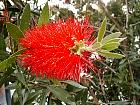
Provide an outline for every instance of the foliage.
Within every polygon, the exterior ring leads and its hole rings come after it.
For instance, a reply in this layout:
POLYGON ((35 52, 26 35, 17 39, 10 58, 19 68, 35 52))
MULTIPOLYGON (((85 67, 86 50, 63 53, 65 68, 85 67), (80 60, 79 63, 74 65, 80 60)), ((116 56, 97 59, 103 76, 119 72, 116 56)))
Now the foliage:
MULTIPOLYGON (((107 6, 100 0, 75 0, 72 4, 69 0, 65 0, 66 5, 73 5, 74 7, 79 9, 77 16, 73 12, 68 9, 64 8, 60 8, 57 6, 50 6, 46 3, 44 9, 37 8, 31 9, 29 3, 21 1, 15 2, 13 0, 14 6, 11 5, 9 1, 4 2, 5 7, 2 11, 3 13, 0 17, 0 55, 0 85, 5 84, 7 89, 14 90, 11 100, 6 100, 11 102, 12 105, 30 105, 35 103, 39 103, 39 105, 45 105, 46 101, 50 105, 63 105, 62 103, 73 105, 83 105, 104 104, 125 105, 131 104, 136 105, 140 103, 140 70, 140 58, 139 54, 140 44, 140 35, 139 37, 140 29, 140 0, 112 0, 107 6), (78 17, 89 16, 90 18, 90 24, 94 25, 95 31, 95 36, 97 36, 97 40, 92 47, 94 50, 101 49, 97 52, 107 58, 103 60, 95 62, 100 69, 99 70, 98 74, 93 74, 92 71, 88 77, 84 76, 81 81, 81 83, 77 83, 73 81, 58 81, 53 79, 49 79, 38 77, 37 78, 28 74, 25 69, 19 66, 16 62, 17 57, 23 50, 19 44, 18 46, 18 39, 22 37, 25 30, 34 26, 38 23, 40 25, 49 21, 54 16, 56 21, 61 18, 65 19, 70 16, 73 17, 78 17), (95 3, 99 9, 97 10, 92 8, 91 3, 95 3), (85 11, 83 11, 83 6, 87 7, 85 11), (120 8, 127 7, 125 11, 120 8), (111 58, 123 58, 121 59, 109 59, 111 58), (119 53, 122 53, 126 56, 124 57, 119 53), (10 49, 10 52, 9 52, 5 49, 10 49), (123 38, 120 38, 121 33, 123 38), (103 18, 106 17, 106 19, 103 18)), ((34 6, 37 5, 37 1, 34 0, 34 6)))

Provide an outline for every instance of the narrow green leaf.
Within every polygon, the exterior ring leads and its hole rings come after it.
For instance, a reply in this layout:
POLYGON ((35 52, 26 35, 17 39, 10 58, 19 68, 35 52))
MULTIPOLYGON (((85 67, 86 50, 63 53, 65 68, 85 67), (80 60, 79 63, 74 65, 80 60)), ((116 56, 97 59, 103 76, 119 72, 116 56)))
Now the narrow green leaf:
POLYGON ((53 96, 55 96, 62 101, 68 104, 72 105, 76 105, 74 101, 73 103, 69 98, 71 97, 69 93, 65 90, 59 86, 51 86, 47 88, 55 95, 53 96))
POLYGON ((25 105, 23 104, 23 100, 25 93, 25 89, 23 89, 22 90, 21 85, 17 86, 16 85, 15 91, 16 91, 18 95, 18 99, 20 104, 18 105, 25 105))
POLYGON ((104 19, 99 30, 97 38, 97 42, 101 42, 104 36, 106 30, 106 26, 107 20, 105 17, 104 19))
POLYGON ((113 105, 128 105, 132 103, 128 101, 110 101, 110 103, 108 104, 113 105))
POLYGON ((49 21, 49 13, 48 2, 47 2, 44 7, 38 21, 38 25, 42 25, 42 24, 50 22, 49 21))
POLYGON ((21 17, 20 28, 23 33, 26 29, 30 28, 29 27, 30 19, 30 5, 28 3, 23 10, 22 16, 21 17))
POLYGON ((103 39, 101 43, 103 44, 106 43, 112 39, 120 37, 120 35, 123 33, 119 32, 116 32, 108 35, 104 38, 103 39))
POLYGON ((101 48, 101 43, 100 42, 96 42, 92 45, 92 49, 94 49, 97 50, 95 49, 101 48))
MULTIPOLYGON (((31 92, 27 92, 26 89, 23 94, 22 103, 22 105, 27 105, 25 103, 27 100, 30 93, 31 92)), ((30 104, 31 104, 31 103, 30 102, 30 104)), ((29 105, 29 104, 28 103, 28 105, 29 105)))
POLYGON ((19 71, 16 75, 17 79, 24 85, 27 86, 25 79, 25 77, 22 71, 21 70, 20 68, 19 71))
POLYGON ((42 90, 42 95, 40 95, 40 105, 45 105, 46 99, 46 98, 48 91, 46 90, 42 90))
POLYGON ((16 58, 17 60, 17 55, 21 54, 24 50, 20 50, 18 51, 10 56, 10 57, 5 60, 1 62, 0 63, 0 72, 5 71, 5 69, 9 67, 14 61, 15 63, 16 58))
POLYGON ((10 23, 6 23, 7 29, 9 33, 10 34, 14 41, 18 43, 19 39, 19 38, 23 37, 23 33, 22 32, 19 28, 19 27, 14 24, 10 23))
POLYGON ((13 95, 12 96, 12 101, 11 99, 12 103, 12 104, 17 105, 21 104, 20 103, 19 98, 17 92, 18 91, 14 91, 13 95))
MULTIPOLYGON (((54 105, 54 103, 53 103, 51 98, 50 97, 48 105, 54 105)), ((45 105, 45 104, 44 103, 44 105, 45 105)))
POLYGON ((114 58, 119 59, 124 57, 124 55, 116 53, 114 53, 104 50, 102 50, 98 52, 99 54, 107 58, 114 58))
POLYGON ((140 90, 140 85, 137 83, 132 83, 132 86, 137 89, 140 90))
POLYGON ((115 29, 116 25, 114 25, 110 28, 110 32, 111 32, 115 29))
POLYGON ((116 42, 120 43, 121 42, 127 38, 116 38, 108 40, 105 44, 107 43, 116 42))
POLYGON ((83 89, 87 89, 87 87, 83 86, 76 82, 69 80, 65 81, 61 81, 63 82, 71 85, 78 88, 83 89))
POLYGON ((120 44, 119 42, 109 42, 111 43, 104 44, 102 47, 102 49, 109 51, 111 51, 118 48, 120 44))
MULTIPOLYGON (((31 105, 34 100, 36 100, 37 97, 41 94, 41 90, 35 92, 29 93, 29 95, 24 105, 31 105)), ((42 103, 41 105, 43 105, 42 103)))

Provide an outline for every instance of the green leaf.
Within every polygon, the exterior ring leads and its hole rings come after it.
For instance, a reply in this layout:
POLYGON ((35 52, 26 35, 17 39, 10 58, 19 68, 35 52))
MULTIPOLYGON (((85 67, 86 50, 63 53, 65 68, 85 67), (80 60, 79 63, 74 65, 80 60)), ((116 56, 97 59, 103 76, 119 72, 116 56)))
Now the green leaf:
MULTIPOLYGON (((22 98, 22 105, 26 105, 25 102, 27 101, 28 97, 29 96, 30 92, 28 92, 25 89, 23 94, 23 98, 22 98)), ((26 104, 29 105, 29 104, 26 104)), ((31 96, 30 96, 31 97, 31 96)), ((31 104, 31 103, 30 103, 31 104)))
POLYGON ((107 21, 105 17, 104 19, 99 30, 97 38, 97 42, 101 42, 104 36, 106 29, 106 25, 107 21))
POLYGON ((92 45, 92 49, 94 49, 97 50, 95 49, 101 48, 101 43, 100 42, 96 42, 92 45))
POLYGON ((14 41, 18 43, 19 39, 19 38, 23 37, 23 33, 22 32, 19 28, 19 27, 14 24, 10 23, 6 23, 7 29, 9 33, 10 34, 14 41))
POLYGON ((9 55, 6 51, 0 50, 0 61, 2 61, 9 57, 9 55))
POLYGON ((111 39, 105 43, 117 42, 119 43, 126 39, 127 38, 113 38, 115 39, 111 39))
POLYGON ((126 100, 127 101, 110 101, 110 103, 108 104, 113 105, 128 105, 132 103, 130 102, 126 100))
POLYGON ((119 59, 124 57, 124 55, 116 53, 114 53, 104 50, 100 50, 102 51, 98 51, 99 54, 107 58, 114 58, 119 59))
POLYGON ((5 71, 1 77, 0 75, 0 87, 5 83, 11 80, 9 79, 11 78, 9 78, 12 72, 13 74, 14 70, 15 69, 9 68, 8 68, 6 72, 5 71))
POLYGON ((49 22, 49 13, 48 2, 47 2, 44 7, 38 21, 38 25, 41 25, 49 22))
POLYGON ((111 32, 115 29, 116 25, 115 24, 110 28, 110 32, 111 32))
POLYGON ((19 105, 20 103, 19 99, 17 98, 19 98, 17 92, 18 91, 14 91, 13 95, 12 96, 12 100, 11 100, 13 105, 19 105))
POLYGON ((109 42, 111 43, 104 44, 102 47, 102 49, 109 51, 111 51, 115 49, 117 49, 120 44, 119 42, 109 42))
POLYGON ((10 57, 5 60, 1 62, 0 63, 0 72, 6 71, 4 70, 9 67, 14 61, 15 63, 16 58, 17 60, 17 55, 21 54, 24 50, 20 50, 18 51, 10 56, 10 57))
POLYGON ((115 38, 121 37, 119 36, 123 33, 119 32, 116 32, 108 35, 104 38, 103 39, 101 43, 103 44, 106 43, 111 40, 115 38))
POLYGON ((55 95, 53 96, 55 96, 60 100, 68 104, 72 105, 76 105, 74 101, 73 103, 69 98, 71 97, 69 93, 65 90, 59 86, 51 86, 47 88, 55 95))
POLYGON ((53 79, 50 79, 53 83, 57 85, 61 85, 60 81, 56 79, 52 78, 53 79))
MULTIPOLYGON (((29 94, 28 98, 25 103, 24 105, 31 105, 34 100, 36 100, 37 97, 41 94, 41 90, 37 91, 36 91, 29 94)), ((42 103, 41 105, 43 105, 42 103)))
POLYGON ((83 93, 81 99, 83 105, 86 105, 87 104, 86 100, 87 101, 88 94, 88 90, 87 90, 83 91, 83 93))
POLYGON ((40 105, 45 105, 47 92, 49 91, 45 90, 42 90, 42 95, 40 95, 40 105))
MULTIPOLYGON (((54 105, 54 103, 53 103, 51 98, 50 97, 48 105, 54 105)), ((43 105, 42 103, 41 105, 43 105)), ((44 105, 45 105, 45 104, 44 103, 44 105)), ((58 103, 58 105, 59 105, 59 104, 58 103)), ((61 104, 60 103, 60 105, 61 105, 61 104)))
POLYGON ((61 81, 63 82, 71 85, 78 88, 83 89, 87 89, 87 87, 83 86, 76 82, 69 80, 65 81, 61 81))
POLYGON ((29 27, 30 19, 30 5, 28 3, 23 10, 22 16, 21 17, 20 28, 23 33, 26 29, 30 28, 29 27))
POLYGON ((17 68, 18 70, 18 72, 16 74, 17 79, 24 85, 27 87, 27 84, 25 79, 25 75, 22 70, 21 68, 17 68))

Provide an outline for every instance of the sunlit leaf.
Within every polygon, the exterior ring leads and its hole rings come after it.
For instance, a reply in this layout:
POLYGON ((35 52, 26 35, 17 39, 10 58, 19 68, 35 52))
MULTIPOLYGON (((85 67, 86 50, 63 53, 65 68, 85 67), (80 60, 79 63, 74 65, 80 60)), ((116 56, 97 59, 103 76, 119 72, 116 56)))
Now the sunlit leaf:
POLYGON ((101 42, 105 34, 106 29, 106 25, 107 21, 105 17, 104 19, 99 30, 97 38, 97 42, 101 42))
POLYGON ((112 58, 119 59, 124 57, 124 55, 116 53, 114 53, 104 50, 102 50, 98 52, 99 54, 107 58, 112 58))
POLYGON ((30 5, 28 3, 23 10, 22 16, 21 17, 20 28, 23 33, 26 29, 30 28, 29 27, 30 19, 30 5))
POLYGON ((38 25, 41 25, 49 22, 49 13, 48 2, 47 2, 44 7, 42 11, 38 21, 38 25))
POLYGON ((121 37, 119 36, 123 33, 119 32, 115 32, 115 33, 110 34, 103 38, 102 42, 103 44, 106 43, 111 40, 115 38, 121 37))
POLYGON ((97 50, 95 49, 101 48, 101 43, 100 42, 96 42, 92 45, 92 49, 94 49, 97 50))
POLYGON ((126 39, 127 38, 113 38, 115 39, 111 39, 106 42, 106 43, 117 42, 119 43, 126 39))
POLYGON ((102 49, 110 51, 118 48, 120 44, 121 43, 115 42, 111 42, 109 43, 108 43, 102 46, 102 49))

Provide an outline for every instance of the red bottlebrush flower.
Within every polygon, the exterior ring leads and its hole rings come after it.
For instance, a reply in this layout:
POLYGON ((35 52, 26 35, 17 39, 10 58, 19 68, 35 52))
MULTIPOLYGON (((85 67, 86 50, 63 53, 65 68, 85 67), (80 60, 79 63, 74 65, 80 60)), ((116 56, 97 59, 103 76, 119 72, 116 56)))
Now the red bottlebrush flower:
POLYGON ((94 70, 92 71, 96 72, 97 71, 90 58, 91 52, 87 51, 83 51, 85 50, 83 48, 86 46, 90 46, 87 44, 89 38, 93 31, 93 27, 89 27, 88 20, 88 19, 83 20, 85 21, 79 21, 75 19, 70 18, 65 21, 52 22, 52 23, 41 25, 43 26, 37 26, 33 28, 26 31, 25 36, 25 37, 20 39, 20 43, 23 47, 28 49, 24 52, 24 53, 20 55, 21 64, 25 67, 29 67, 32 74, 44 76, 47 76, 47 78, 53 78, 61 80, 74 80, 80 82, 80 73, 83 72, 87 72, 89 68, 94 70))

